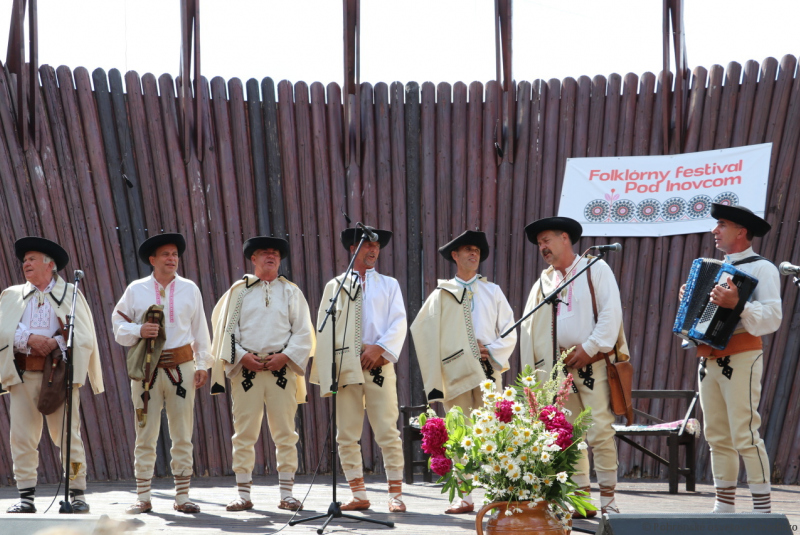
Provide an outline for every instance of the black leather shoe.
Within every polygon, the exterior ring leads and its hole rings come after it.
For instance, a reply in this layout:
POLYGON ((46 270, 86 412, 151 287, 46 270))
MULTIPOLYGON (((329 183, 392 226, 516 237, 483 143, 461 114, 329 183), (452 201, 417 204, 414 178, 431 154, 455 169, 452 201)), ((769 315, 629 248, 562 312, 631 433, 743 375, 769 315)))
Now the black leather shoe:
POLYGON ((71 502, 74 514, 87 514, 90 512, 90 508, 89 504, 84 501, 80 499, 76 499, 71 502))
POLYGON ((36 509, 34 505, 24 502, 20 501, 7 509, 7 513, 36 513, 36 509))

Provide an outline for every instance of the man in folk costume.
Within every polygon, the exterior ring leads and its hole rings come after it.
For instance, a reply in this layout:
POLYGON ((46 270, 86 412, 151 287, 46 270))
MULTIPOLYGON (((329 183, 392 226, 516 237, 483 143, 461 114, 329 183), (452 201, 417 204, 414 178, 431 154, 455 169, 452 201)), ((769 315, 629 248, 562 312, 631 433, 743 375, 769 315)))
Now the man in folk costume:
MULTIPOLYGON (((513 311, 499 286, 478 275, 479 264, 488 257, 490 249, 484 232, 468 230, 438 250, 443 257, 457 266, 456 276, 449 280, 439 280, 437 287, 426 300, 414 321, 411 328, 428 402, 442 401, 447 412, 454 406, 460 406, 465 414, 483 406, 483 394, 480 385, 488 379, 494 380, 498 390, 502 388, 501 374, 509 369, 508 361, 516 345, 517 337, 516 330, 504 338, 499 336, 514 324, 513 311)), ((468 495, 453 503, 445 512, 449 514, 464 514, 474 510, 472 496, 468 495)))
MULTIPOLYGON (((390 231, 369 228, 377 235, 377 242, 365 241, 354 262, 354 271, 343 287, 336 301, 335 347, 332 347, 332 321, 326 322, 324 330, 317 335, 317 345, 313 361, 311 382, 319 385, 323 397, 330 396, 333 379, 331 375, 332 353, 336 350, 336 367, 340 371, 337 398, 337 439, 340 461, 354 498, 340 508, 345 511, 364 510, 371 506, 366 492, 360 444, 365 410, 376 441, 381 449, 389 487, 388 507, 390 512, 406 512, 406 507, 402 499, 402 477, 404 462, 400 433, 397 426, 399 411, 394 364, 398 361, 406 336, 407 324, 404 302, 397 279, 377 273, 375 268, 381 249, 388 244, 392 236, 390 231)), ((317 329, 321 326, 334 293, 344 275, 329 280, 324 290, 318 313, 317 329)), ((350 228, 341 232, 341 243, 353 254, 361 238, 362 230, 350 228)))
MULTIPOLYGON (((44 362, 49 354, 53 360, 65 358, 66 344, 62 329, 67 323, 66 315, 70 314, 75 285, 66 282, 57 274, 69 261, 68 253, 56 243, 40 237, 24 237, 15 242, 15 253, 21 264, 27 283, 9 287, 0 294, 0 381, 10 396, 10 442, 14 474, 21 500, 8 509, 8 513, 36 513, 34 502, 39 456, 38 447, 42 433, 43 415, 38 409, 44 376, 48 373, 44 362)), ((90 508, 85 500, 86 478, 86 457, 80 431, 80 403, 79 388, 90 378, 94 394, 104 391, 98 347, 92 314, 83 295, 79 291, 75 310, 72 358, 73 367, 72 413, 70 462, 79 468, 63 467, 67 476, 73 478, 70 485, 70 499, 75 513, 88 513, 90 508)), ((53 412, 45 416, 51 440, 60 447, 66 438, 65 402, 53 412)), ((64 464, 66 451, 62 448, 61 455, 64 464)))
POLYGON ((188 494, 193 467, 193 433, 195 391, 206 383, 213 358, 210 352, 210 339, 200 291, 195 283, 177 274, 179 261, 186 247, 185 239, 180 233, 154 235, 141 244, 137 253, 141 261, 153 266, 153 275, 130 283, 116 306, 112 318, 115 341, 129 347, 128 360, 145 351, 152 356, 152 362, 142 380, 131 380, 131 394, 137 417, 134 467, 137 486, 138 500, 125 511, 131 515, 151 511, 151 480, 153 476, 162 407, 166 407, 171 439, 171 465, 176 491, 174 509, 184 513, 198 513, 201 508, 189 500, 188 494), (153 311, 159 312, 160 319, 152 320, 153 311), (155 348, 147 343, 153 339, 155 348))
MULTIPOLYGON (((565 350, 573 348, 565 359, 565 373, 571 373, 574 379, 573 391, 564 406, 572 414, 567 418, 571 423, 585 407, 591 407, 592 424, 587 433, 586 441, 592 447, 603 512, 620 512, 614 498, 618 464, 613 425, 615 417, 610 407, 610 392, 605 359, 621 361, 630 359, 622 324, 622 310, 619 289, 613 273, 608 264, 601 260, 562 290, 556 309, 545 307, 526 320, 521 327, 521 366, 531 365, 550 374, 556 358, 565 350), (554 348, 554 335, 558 344, 554 348)), ((532 288, 525 309, 530 310, 567 278, 581 270, 589 260, 574 253, 573 246, 581 238, 582 228, 577 221, 564 217, 551 217, 532 222, 525 229, 528 240, 537 245, 548 267, 532 288)), ((572 479, 588 495, 590 491, 588 450, 584 450, 572 479)), ((587 511, 587 516, 595 516, 597 511, 587 511)))
POLYGON ((294 511, 302 509, 302 503, 292 495, 295 473, 298 466, 297 444, 299 436, 295 429, 295 417, 299 403, 306 402, 305 372, 307 361, 315 345, 314 329, 306 299, 300 289, 278 273, 281 260, 289 255, 289 244, 285 239, 263 236, 250 238, 243 244, 244 255, 252 261, 255 275, 246 275, 229 289, 218 302, 212 314, 213 336, 212 352, 216 359, 212 376, 212 394, 223 393, 226 375, 231 381, 233 424, 233 464, 239 496, 227 505, 228 512, 253 509, 250 493, 255 457, 255 444, 260 433, 265 403, 269 429, 275 444, 280 494, 279 508, 294 511))
MULTIPOLYGON (((745 304, 740 316, 740 321, 725 349, 719 350, 707 345, 699 345, 696 356, 700 357, 699 374, 699 394, 704 416, 704 432, 710 448, 712 469, 716 491, 714 513, 735 513, 735 494, 739 470, 739 454, 743 459, 753 500, 754 513, 771 513, 771 492, 769 460, 759 430, 761 418, 757 410, 761 395, 763 366, 762 336, 773 333, 779 328, 782 318, 779 272, 773 264, 754 252, 751 245, 753 238, 763 236, 772 228, 767 222, 743 206, 731 206, 714 203, 711 208, 711 214, 718 222, 712 231, 716 247, 725 254, 725 261, 759 280, 750 301, 745 304)), ((739 299, 738 288, 732 284, 728 288, 718 285, 711 291, 710 302, 723 308, 736 309, 739 299)), ((680 293, 681 299, 685 290, 682 286, 680 293)))

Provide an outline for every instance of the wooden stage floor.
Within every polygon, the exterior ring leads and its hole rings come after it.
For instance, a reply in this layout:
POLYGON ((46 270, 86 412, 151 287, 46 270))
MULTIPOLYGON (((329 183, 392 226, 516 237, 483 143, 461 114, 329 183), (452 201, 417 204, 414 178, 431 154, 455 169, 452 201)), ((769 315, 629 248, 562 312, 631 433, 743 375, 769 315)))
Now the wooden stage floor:
MULTIPOLYGON (((114 522, 105 533, 121 533, 126 529, 133 534, 207 535, 215 533, 271 534, 279 532, 287 534, 312 534, 321 524, 317 522, 289 527, 285 525, 292 515, 277 508, 278 498, 277 478, 273 476, 255 477, 253 492, 254 510, 240 513, 226 512, 225 505, 236 496, 233 477, 194 479, 190 496, 203 509, 199 515, 183 515, 172 510, 173 492, 172 481, 167 479, 154 480, 153 489, 154 512, 133 517, 124 514, 124 508, 135 499, 133 482, 90 483, 87 499, 92 507, 92 519, 105 514, 114 522)), ((447 501, 436 484, 404 485, 404 496, 409 512, 402 514, 388 514, 385 500, 386 484, 383 476, 366 476, 367 488, 374 507, 364 516, 396 522, 393 529, 342 519, 331 524, 325 533, 374 534, 385 532, 392 535, 474 533, 474 514, 454 516, 443 514, 447 501)), ((711 485, 697 484, 698 492, 687 493, 682 482, 680 494, 669 495, 666 481, 630 480, 619 483, 617 500, 624 513, 642 512, 675 513, 708 513, 713 505, 713 489, 711 485)), ((36 505, 39 513, 30 516, 40 520, 26 524, 21 516, 4 514, 5 509, 17 501, 17 493, 14 487, 0 487, 0 534, 23 535, 37 531, 30 526, 60 519, 57 500, 48 513, 42 514, 52 499, 56 485, 40 485, 37 489, 36 505)), ((773 512, 786 514, 795 531, 800 529, 800 486, 773 486, 773 512)), ((306 509, 298 516, 306 517, 326 511, 331 499, 330 476, 320 476, 306 499, 306 509)), ((738 510, 746 513, 752 506, 748 489, 741 484, 736 494, 738 510)), ((295 488, 295 496, 301 499, 309 489, 310 476, 299 476, 295 488)), ((349 490, 340 478, 338 500, 349 500, 349 490)), ((594 530, 597 522, 579 521, 576 526, 594 530)), ((595 483, 593 496, 598 499, 595 483)))

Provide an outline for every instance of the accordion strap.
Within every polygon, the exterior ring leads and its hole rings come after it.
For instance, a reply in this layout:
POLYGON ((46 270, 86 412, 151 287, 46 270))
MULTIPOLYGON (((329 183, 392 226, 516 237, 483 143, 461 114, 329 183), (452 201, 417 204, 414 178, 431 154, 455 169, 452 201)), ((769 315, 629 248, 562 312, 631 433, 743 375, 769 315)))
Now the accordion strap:
POLYGON ((732 262, 731 265, 736 266, 737 266, 754 262, 760 260, 764 260, 768 261, 767 259, 759 255, 752 255, 754 256, 747 257, 738 261, 732 262))

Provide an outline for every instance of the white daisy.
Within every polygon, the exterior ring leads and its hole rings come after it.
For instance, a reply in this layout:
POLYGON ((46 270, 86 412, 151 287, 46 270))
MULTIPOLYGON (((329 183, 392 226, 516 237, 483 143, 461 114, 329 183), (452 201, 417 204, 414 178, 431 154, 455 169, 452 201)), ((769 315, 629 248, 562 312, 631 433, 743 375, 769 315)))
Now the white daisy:
POLYGON ((496 443, 490 440, 488 440, 482 444, 481 449, 487 453, 496 453, 497 449, 497 447, 496 443))
POLYGON ((522 379, 523 384, 526 386, 530 387, 534 385, 535 384, 535 380, 533 376, 527 376, 522 379))
POLYGON ((461 441, 461 445, 465 448, 472 448, 475 444, 474 439, 473 441, 472 437, 467 436, 461 441))
POLYGON ((516 481, 517 480, 521 477, 521 472, 519 468, 515 466, 513 468, 507 472, 507 476, 512 480, 516 481))
POLYGON ((512 516, 513 514, 512 510, 510 508, 506 510, 504 514, 507 516, 512 516))
POLYGON ((515 388, 510 386, 504 390, 502 397, 506 400, 514 401, 516 398, 517 393, 515 388))
POLYGON ((568 476, 566 472, 561 472, 556 475, 556 479, 561 483, 566 483, 568 479, 568 476))
POLYGON ((542 462, 547 463, 549 463, 552 457, 549 452, 545 451, 543 453, 542 451, 541 458, 542 462))
POLYGON ((587 443, 585 441, 581 441, 577 446, 578 450, 586 450, 588 447, 587 443))
POLYGON ((567 417, 572 415, 572 411, 566 408, 563 408, 562 411, 563 412, 566 417, 567 415, 567 417))
POLYGON ((480 387, 482 391, 487 392, 493 390, 495 387, 495 382, 487 379, 480 384, 480 387))
POLYGON ((524 414, 525 410, 524 406, 520 404, 516 403, 512 406, 512 410, 515 415, 520 415, 524 414))
POLYGON ((526 483, 531 484, 535 481, 535 477, 532 473, 528 472, 523 476, 523 479, 526 483))

